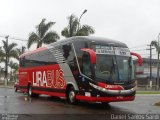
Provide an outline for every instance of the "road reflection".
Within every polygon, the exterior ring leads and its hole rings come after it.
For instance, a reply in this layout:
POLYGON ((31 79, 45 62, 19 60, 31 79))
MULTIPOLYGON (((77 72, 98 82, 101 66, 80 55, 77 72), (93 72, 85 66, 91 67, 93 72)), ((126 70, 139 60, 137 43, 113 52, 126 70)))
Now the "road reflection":
MULTIPOLYGON (((74 113, 85 114, 104 114, 119 113, 126 114, 133 113, 133 111, 129 111, 128 109, 124 109, 120 107, 116 106, 112 103, 106 104, 106 105, 99 103, 90 103, 81 101, 76 104, 77 105, 72 105, 68 103, 65 99, 61 99, 56 97, 52 97, 43 95, 38 97, 32 97, 32 98, 27 96, 25 93, 23 96, 19 96, 20 100, 22 100, 29 103, 36 104, 46 105, 46 107, 49 106, 49 108, 55 109, 56 107, 57 111, 61 111, 61 109, 64 109, 64 110, 62 110, 62 114, 74 113), (68 111, 66 111, 64 112, 65 109, 66 110, 68 111)), ((45 110, 44 108, 44 112, 45 110)))

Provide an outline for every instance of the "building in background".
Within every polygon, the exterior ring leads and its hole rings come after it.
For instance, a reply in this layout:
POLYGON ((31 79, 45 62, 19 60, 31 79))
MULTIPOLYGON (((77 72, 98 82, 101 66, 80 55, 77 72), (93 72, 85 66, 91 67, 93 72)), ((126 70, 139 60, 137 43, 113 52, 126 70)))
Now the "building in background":
POLYGON ((143 85, 154 86, 156 85, 157 73, 157 64, 158 60, 156 59, 152 59, 151 62, 149 58, 143 58, 143 66, 138 66, 137 61, 138 60, 134 60, 135 72, 135 76, 137 79, 138 86, 139 85, 143 85), (151 68, 152 70, 151 69, 152 73, 150 78, 150 63, 151 64, 151 68))

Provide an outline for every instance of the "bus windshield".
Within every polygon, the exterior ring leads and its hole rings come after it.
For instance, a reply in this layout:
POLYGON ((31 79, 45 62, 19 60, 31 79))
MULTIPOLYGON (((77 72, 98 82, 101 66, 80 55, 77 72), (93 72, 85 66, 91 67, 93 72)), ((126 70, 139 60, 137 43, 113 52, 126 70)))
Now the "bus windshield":
POLYGON ((131 58, 130 53, 128 49, 129 48, 125 48, 115 47, 116 48, 105 46, 96 46, 97 60, 96 69, 95 67, 95 72, 96 80, 99 81, 103 82, 108 81, 128 81, 134 79, 134 75, 133 64, 131 58))
POLYGON ((101 81, 108 80, 106 81, 110 80, 114 80, 116 79, 118 74, 117 71, 116 67, 115 62, 114 56, 110 55, 97 55, 97 62, 95 72, 97 81, 98 80, 103 80, 101 81))
POLYGON ((97 55, 97 62, 95 71, 97 80, 103 81, 103 82, 112 80, 113 81, 126 81, 130 80, 134 78, 132 63, 130 59, 131 59, 130 57, 118 56, 114 57, 116 56, 110 55, 97 55))

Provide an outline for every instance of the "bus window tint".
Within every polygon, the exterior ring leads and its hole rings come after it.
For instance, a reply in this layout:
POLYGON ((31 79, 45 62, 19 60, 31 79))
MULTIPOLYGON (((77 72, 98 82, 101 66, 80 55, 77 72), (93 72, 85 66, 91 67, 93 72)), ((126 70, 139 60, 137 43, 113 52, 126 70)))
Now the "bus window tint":
POLYGON ((114 56, 108 55, 103 56, 105 55, 98 55, 97 58, 96 73, 97 80, 98 79, 102 79, 107 81, 110 80, 114 80, 115 78, 115 67, 113 57, 114 56))
POLYGON ((31 54, 21 58, 20 61, 20 66, 24 68, 34 67, 47 65, 56 64, 56 62, 55 58, 50 52, 46 50, 47 51, 38 52, 40 53, 31 54))
POLYGON ((68 56, 69 58, 72 54, 71 53, 71 45, 69 44, 65 45, 62 46, 63 51, 63 55, 66 60, 68 59, 68 56))
POLYGON ((117 57, 118 66, 119 72, 119 79, 122 80, 127 80, 128 78, 128 60, 125 59, 120 57, 117 57))
POLYGON ((83 70, 83 74, 88 75, 86 76, 91 77, 92 73, 91 72, 91 65, 90 58, 89 54, 85 54, 82 56, 83 70))
POLYGON ((63 56, 70 67, 74 75, 76 72, 76 74, 80 72, 78 72, 77 62, 75 56, 75 54, 73 50, 72 44, 64 44, 66 45, 62 45, 62 50, 61 48, 63 56))
POLYGON ((122 56, 124 57, 120 56, 117 56, 117 61, 119 73, 119 79, 123 81, 127 81, 128 80, 133 79, 133 71, 132 67, 128 66, 131 64, 129 58, 130 60, 130 57, 126 57, 122 56))
POLYGON ((88 44, 86 42, 82 42, 81 41, 77 42, 73 42, 76 54, 77 55, 78 63, 80 67, 81 73, 83 70, 83 59, 82 61, 83 58, 82 57, 84 53, 84 52, 80 50, 83 48, 88 48, 88 44))

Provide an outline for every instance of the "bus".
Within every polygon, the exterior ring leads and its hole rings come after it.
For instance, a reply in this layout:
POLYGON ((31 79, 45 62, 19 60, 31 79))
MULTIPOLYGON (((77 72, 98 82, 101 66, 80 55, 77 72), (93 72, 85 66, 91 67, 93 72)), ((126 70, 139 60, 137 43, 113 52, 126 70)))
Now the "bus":
POLYGON ((142 65, 143 60, 140 55, 136 53, 130 52, 126 44, 121 42, 109 39, 97 37, 85 36, 77 36, 58 41, 50 44, 45 47, 39 48, 33 51, 27 52, 20 56, 19 77, 19 89, 23 92, 27 92, 29 96, 37 96, 43 94, 59 97, 66 98, 69 103, 74 104, 78 101, 95 102, 107 103, 111 102, 126 101, 131 101, 135 99, 136 87, 136 80, 134 76, 134 70, 132 58, 132 55, 138 57, 139 65, 142 65))

